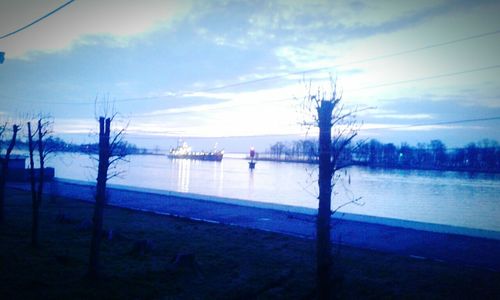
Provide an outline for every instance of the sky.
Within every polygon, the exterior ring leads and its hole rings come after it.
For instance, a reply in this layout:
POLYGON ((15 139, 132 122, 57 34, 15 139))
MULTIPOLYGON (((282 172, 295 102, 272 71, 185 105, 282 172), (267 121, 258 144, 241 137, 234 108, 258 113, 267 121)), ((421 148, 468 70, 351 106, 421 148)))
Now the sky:
MULTIPOLYGON (((300 125, 307 117, 301 109, 310 84, 313 91, 320 90, 331 96, 331 81, 334 80, 346 109, 362 109, 357 115, 360 138, 375 138, 385 142, 414 144, 439 138, 451 147, 460 146, 486 138, 500 140, 500 1, 280 1, 177 1, 77 0, 45 19, 13 35, 0 39, 0 51, 5 52, 5 61, 0 66, 0 119, 13 121, 42 113, 54 117, 54 135, 75 142, 96 141, 97 117, 103 113, 118 114, 113 124, 117 129, 126 126, 128 140, 140 146, 168 148, 180 137, 200 146, 215 142, 230 151, 243 151, 254 144, 262 150, 274 141, 313 137, 317 132, 300 125), (454 121, 489 119, 481 121, 456 122, 454 121)), ((0 37, 14 31, 68 2, 59 0, 33 1, 0 1, 0 37)))

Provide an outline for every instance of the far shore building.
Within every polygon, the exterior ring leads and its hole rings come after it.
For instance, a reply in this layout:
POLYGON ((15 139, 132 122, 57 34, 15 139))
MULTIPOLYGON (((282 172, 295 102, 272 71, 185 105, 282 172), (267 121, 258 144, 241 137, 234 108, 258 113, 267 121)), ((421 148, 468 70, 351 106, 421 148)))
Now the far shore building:
MULTIPOLYGON (((26 168, 26 159, 29 157, 25 155, 11 155, 9 159, 8 168, 8 176, 7 180, 14 181, 24 181, 29 179, 29 169, 26 168)), ((51 180, 54 176, 54 168, 44 168, 44 176, 46 180, 51 180)), ((35 168, 35 177, 39 177, 40 170, 39 168, 35 168)), ((0 158, 0 162, 4 162, 4 158, 0 158)), ((0 176, 1 174, 1 168, 0 170, 0 176)))

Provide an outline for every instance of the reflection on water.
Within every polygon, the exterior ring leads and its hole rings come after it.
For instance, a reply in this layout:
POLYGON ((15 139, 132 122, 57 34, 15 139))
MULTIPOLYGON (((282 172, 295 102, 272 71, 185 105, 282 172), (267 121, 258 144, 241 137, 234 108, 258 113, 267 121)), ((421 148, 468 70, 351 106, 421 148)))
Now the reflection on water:
MULTIPOLYGON (((479 174, 471 175, 467 173, 413 170, 392 170, 352 167, 346 172, 340 172, 341 177, 338 182, 332 201, 332 208, 338 207, 354 198, 362 197, 363 206, 348 205, 339 210, 344 212, 485 229, 500 231, 500 174, 479 174)), ((221 162, 169 159, 164 156, 130 156, 130 163, 120 165, 125 172, 124 177, 115 177, 109 183, 242 199, 317 208, 317 166, 291 163, 284 163, 260 161, 253 171, 249 170, 247 160, 226 158, 221 162)), ((49 165, 56 168, 56 177, 89 181, 96 177, 84 167, 92 164, 87 155, 59 154, 50 161, 49 165)))
POLYGON ((190 169, 191 160, 181 159, 173 159, 172 162, 174 165, 177 164, 178 174, 177 187, 178 191, 185 192, 189 192, 190 173, 191 167, 190 169))
MULTIPOLYGON (((170 186, 175 185, 173 190, 181 192, 191 193, 199 191, 199 186, 209 186, 213 188, 217 195, 222 196, 224 195, 224 162, 210 161, 203 161, 183 159, 168 159, 170 163, 170 166, 166 165, 165 168, 170 170, 170 174, 175 174, 175 176, 168 178, 170 181, 175 177, 174 184, 171 182, 170 186)), ((161 186, 154 186, 155 188, 164 189, 166 185, 162 184, 161 186)), ((163 175, 158 175, 161 177, 168 177, 163 175)))
POLYGON ((212 162, 213 166, 214 166, 213 171, 214 169, 213 175, 213 179, 217 186, 217 194, 222 196, 224 185, 223 186, 224 180, 224 162, 222 161, 220 162, 212 162))
POLYGON ((248 184, 248 188, 249 194, 252 194, 254 189, 254 169, 250 169, 250 167, 248 172, 249 174, 248 184))

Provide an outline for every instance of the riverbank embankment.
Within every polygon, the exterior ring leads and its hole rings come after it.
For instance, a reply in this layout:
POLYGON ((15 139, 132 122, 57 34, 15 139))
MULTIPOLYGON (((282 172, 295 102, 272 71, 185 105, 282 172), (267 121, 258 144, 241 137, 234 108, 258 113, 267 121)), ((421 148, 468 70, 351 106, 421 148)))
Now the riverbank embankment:
MULTIPOLYGON (((332 221, 332 239, 334 243, 392 253, 400 255, 481 267, 500 271, 500 260, 497 255, 500 251, 500 233, 490 231, 377 217, 349 214, 336 214, 332 221)), ((109 205, 132 209, 205 221, 257 229, 313 239, 315 232, 315 213, 314 209, 209 196, 141 188, 110 185, 108 189, 109 205)), ((48 194, 93 202, 94 186, 87 182, 68 180, 54 180, 46 189, 48 194)), ((18 183, 10 186, 24 190, 30 189, 28 184, 18 183)))

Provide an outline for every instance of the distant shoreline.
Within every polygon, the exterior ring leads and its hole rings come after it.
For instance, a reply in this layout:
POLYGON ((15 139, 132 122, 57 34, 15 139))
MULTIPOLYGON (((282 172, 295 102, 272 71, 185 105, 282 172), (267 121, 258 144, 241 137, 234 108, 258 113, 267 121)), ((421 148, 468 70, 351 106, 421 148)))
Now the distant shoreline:
MULTIPOLYGON (((486 170, 470 168, 450 168, 428 167, 412 167, 394 166, 372 165, 362 162, 353 162, 345 167, 357 166, 369 168, 374 169, 402 170, 411 170, 434 171, 444 171, 442 172, 450 171, 454 172, 477 173, 500 174, 500 170, 486 170)), ((298 159, 291 159, 283 158, 281 159, 264 157, 266 158, 261 158, 255 159, 256 162, 261 161, 279 162, 288 163, 298 163, 314 165, 318 164, 318 160, 298 159)), ((242 159, 248 160, 251 158, 247 157, 242 159)))
MULTIPOLYGON (((365 162, 354 161, 345 166, 345 167, 358 166, 373 169, 402 170, 411 170, 434 171, 472 173, 500 174, 500 170, 488 170, 472 168, 466 168, 460 167, 456 168, 442 167, 422 167, 414 166, 410 167, 400 166, 388 166, 380 164, 375 165, 371 165, 365 162)), ((294 158, 282 158, 258 157, 254 160, 255 162, 264 161, 286 163, 299 163, 303 164, 316 165, 318 164, 318 160, 294 158)), ((224 157, 226 159, 234 159, 251 160, 245 153, 236 153, 226 153, 224 157)), ((163 156, 168 157, 167 153, 158 153, 148 150, 148 151, 132 153, 126 155, 148 156, 146 155, 157 156, 163 156)), ((55 151, 53 155, 60 153, 70 153, 84 155, 97 155, 97 153, 91 153, 91 154, 81 151, 55 151)))

